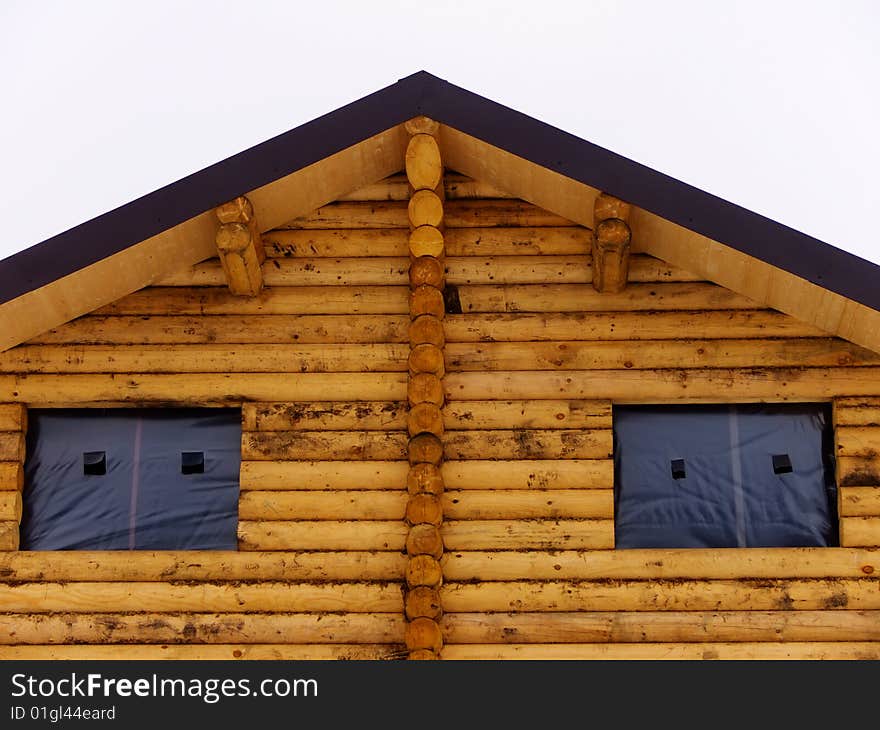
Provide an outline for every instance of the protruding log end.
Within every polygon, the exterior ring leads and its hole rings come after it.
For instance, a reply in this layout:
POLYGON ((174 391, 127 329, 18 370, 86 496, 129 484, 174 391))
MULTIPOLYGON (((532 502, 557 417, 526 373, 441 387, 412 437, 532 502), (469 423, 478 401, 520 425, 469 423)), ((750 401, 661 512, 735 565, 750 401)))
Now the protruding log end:
POLYGON ((408 591, 405 602, 405 607, 406 617, 411 621, 420 618, 426 618, 435 620, 439 620, 442 615, 442 610, 439 591, 436 589, 424 586, 420 586, 408 591))
POLYGON ((427 134, 435 137, 439 131, 439 122, 436 121, 426 116, 417 116, 405 122, 404 125, 406 130, 410 135, 423 134, 427 134))
POLYGON ((442 178, 442 164, 439 147, 435 138, 428 134, 420 133, 411 137, 405 154, 405 166, 407 177, 414 190, 436 190, 442 178))
POLYGON ((441 319, 431 315, 423 315, 415 318, 411 323, 409 329, 409 338, 411 347, 415 347, 422 344, 431 344, 441 349, 445 344, 445 333, 441 319))
POLYGON ((416 258, 411 262, 409 271, 410 285, 412 289, 425 284, 442 290, 445 282, 445 273, 443 264, 436 257, 424 255, 416 258))
POLYGON ((437 258, 442 257, 444 253, 444 238, 442 233, 437 227, 428 225, 416 227, 410 234, 409 241, 409 247, 412 257, 431 256, 437 258))
POLYGON ((406 518, 412 525, 423 524, 430 524, 438 526, 442 523, 443 517, 443 510, 441 501, 439 497, 427 494, 418 494, 410 497, 407 504, 406 511, 406 518))
POLYGON ((595 289, 600 292, 615 293, 623 291, 627 285, 631 235, 629 227, 625 222, 619 219, 605 219, 598 224, 594 233, 592 252, 593 256, 593 284, 595 289))
POLYGON ((443 553, 443 543, 439 530, 436 526, 428 524, 419 524, 413 526, 410 530, 406 542, 406 549, 409 556, 427 555, 439 560, 443 553))
POLYGON ((411 406, 421 403, 427 403, 442 407, 444 400, 444 394, 442 382, 437 376, 430 374, 422 373, 410 377, 408 384, 408 398, 411 406))
POLYGON ((443 643, 442 631, 437 622, 429 618, 419 617, 407 624, 405 632, 405 640, 407 648, 413 651, 422 650, 426 650, 437 653, 441 650, 443 643))
POLYGON ((410 291, 410 317, 414 319, 426 314, 442 319, 445 314, 445 303, 442 291, 432 286, 423 285, 415 288, 410 291))
POLYGON ((254 210, 250 201, 245 196, 240 196, 226 203, 219 205, 215 210, 218 219, 222 224, 233 223, 242 223, 247 224, 254 220, 254 210))
POLYGON ((440 470, 436 465, 425 463, 420 463, 412 466, 409 471, 407 479, 407 489, 410 494, 426 493, 434 495, 442 495, 444 488, 444 484, 440 470))
POLYGON ((439 229, 443 219, 443 203, 439 196, 431 190, 418 190, 412 196, 408 205, 408 214, 411 225, 415 228, 422 226, 430 226, 439 229))
POLYGON ((445 373, 445 366, 443 350, 435 345, 425 343, 413 347, 408 358, 408 363, 410 374, 426 373, 430 373, 442 378, 445 373))
POLYGON ((254 296, 262 290, 262 273, 258 250, 264 248, 254 238, 251 228, 244 223, 229 223, 221 226, 217 233, 216 243, 221 262, 231 293, 242 296, 254 296))
POLYGON ((595 200, 594 205, 594 231, 599 222, 612 218, 626 222, 628 221, 631 208, 630 204, 606 193, 600 193, 595 200))
POLYGON ((439 437, 443 435, 444 431, 444 425, 442 412, 440 408, 436 405, 428 403, 420 403, 413 406, 408 413, 407 422, 409 436, 414 437, 422 433, 428 433, 433 434, 439 437))
POLYGON ((408 586, 412 587, 423 586, 438 588, 442 583, 442 567, 440 562, 434 557, 427 555, 418 555, 411 558, 408 563, 406 570, 406 579, 408 586))
POLYGON ((421 433, 410 439, 408 446, 408 456, 410 464, 428 463, 439 466, 443 458, 443 447, 442 442, 439 437, 431 433, 421 433))

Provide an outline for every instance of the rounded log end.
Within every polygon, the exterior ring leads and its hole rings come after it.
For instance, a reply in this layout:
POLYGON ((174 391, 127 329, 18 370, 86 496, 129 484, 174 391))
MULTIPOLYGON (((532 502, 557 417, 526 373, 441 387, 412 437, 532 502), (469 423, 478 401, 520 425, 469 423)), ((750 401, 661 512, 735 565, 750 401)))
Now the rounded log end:
POLYGON ((412 524, 430 524, 438 526, 442 523, 443 517, 443 510, 441 501, 439 497, 427 494, 418 494, 410 497, 407 503, 406 510, 406 519, 412 524))
POLYGON ((432 315, 422 315, 415 318, 411 323, 409 329, 409 338, 411 347, 415 347, 422 344, 431 344, 441 349, 445 344, 445 331, 441 319, 432 315))
POLYGON ((439 559, 443 552, 443 547, 442 538, 438 529, 436 526, 427 524, 420 524, 412 527, 409 531, 406 542, 407 554, 411 556, 426 555, 439 559))
POLYGON ((218 220, 223 224, 236 222, 243 223, 250 223, 254 218, 254 212, 252 204, 246 196, 240 196, 232 200, 217 207, 215 210, 218 220))
POLYGON ((441 495, 444 489, 444 485, 440 469, 435 465, 427 463, 412 465, 407 476, 407 489, 410 494, 426 493, 436 495, 441 495))
POLYGON ((412 261, 409 271, 410 283, 411 288, 415 288, 422 285, 426 285, 442 289, 445 282, 445 274, 444 267, 440 260, 433 256, 420 256, 412 261))
POLYGON ((405 603, 405 610, 407 618, 411 621, 420 618, 439 620, 442 615, 442 610, 439 591, 437 589, 421 586, 413 589, 407 593, 405 603))
POLYGON ((412 118, 404 123, 405 129, 410 135, 423 134, 427 134, 435 137, 439 131, 439 123, 429 117, 423 115, 412 118))
POLYGON ((443 456, 443 447, 441 439, 433 433, 421 433, 410 439, 408 446, 408 456, 410 464, 427 463, 437 466, 442 462, 443 456))
POLYGON ((411 558, 408 563, 406 569, 406 579, 408 586, 412 587, 423 586, 438 588, 442 583, 442 567, 439 561, 434 557, 427 555, 418 555, 411 558))
POLYGON ((413 620, 406 625, 405 634, 405 642, 408 649, 412 652, 421 650, 437 653, 442 649, 443 643, 442 631, 437 622, 429 618, 420 617, 413 620))
POLYGON ((436 375, 425 373, 421 373, 411 377, 408 382, 408 397, 411 407, 420 403, 427 403, 435 405, 439 407, 443 405, 444 395, 442 382, 436 375))
POLYGON ((415 257, 427 256, 440 257, 444 254, 444 238, 442 233, 436 226, 424 225, 416 228, 410 233, 409 242, 410 253, 415 257))

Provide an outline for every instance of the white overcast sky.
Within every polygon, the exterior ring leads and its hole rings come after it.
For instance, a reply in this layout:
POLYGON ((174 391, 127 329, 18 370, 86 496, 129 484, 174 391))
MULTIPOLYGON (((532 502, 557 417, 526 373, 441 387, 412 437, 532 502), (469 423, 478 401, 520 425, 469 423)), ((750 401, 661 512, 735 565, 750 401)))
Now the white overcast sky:
POLYGON ((861 256, 880 263, 877 221, 880 183, 880 3, 851 1, 742 2, 497 0, 236 1, 65 2, 0 0, 0 58, 4 78, 0 122, 2 152, 0 257, 4 257, 422 69, 861 256))

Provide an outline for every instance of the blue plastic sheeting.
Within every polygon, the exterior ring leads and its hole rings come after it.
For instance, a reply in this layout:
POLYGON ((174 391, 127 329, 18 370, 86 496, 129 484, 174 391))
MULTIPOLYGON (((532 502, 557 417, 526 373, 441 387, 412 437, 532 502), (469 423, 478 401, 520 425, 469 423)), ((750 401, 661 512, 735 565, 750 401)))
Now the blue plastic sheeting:
POLYGON ((836 490, 833 463, 833 436, 829 407, 824 404, 774 405, 686 406, 638 406, 614 408, 616 545, 620 548, 668 548, 832 546, 837 544, 836 490))
POLYGON ((59 409, 55 410, 30 410, 21 543, 21 550, 237 549, 237 529, 241 432, 240 411, 225 409, 59 409))

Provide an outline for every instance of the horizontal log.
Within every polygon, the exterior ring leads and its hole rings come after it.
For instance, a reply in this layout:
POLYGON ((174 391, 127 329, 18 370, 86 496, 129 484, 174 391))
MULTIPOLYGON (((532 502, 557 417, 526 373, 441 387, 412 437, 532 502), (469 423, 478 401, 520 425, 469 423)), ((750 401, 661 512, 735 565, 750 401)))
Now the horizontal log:
POLYGON ((238 527, 239 549, 250 551, 285 550, 297 551, 334 550, 401 551, 404 547, 408 529, 402 521, 382 521, 354 520, 349 521, 321 520, 317 521, 239 521, 238 527))
POLYGON ((443 382, 448 400, 525 399, 557 399, 561 397, 609 399, 621 403, 631 403, 679 400, 713 402, 756 402, 828 400, 841 391, 875 391, 880 383, 880 369, 871 367, 857 368, 714 369, 701 370, 683 369, 629 371, 614 370, 566 371, 562 373, 543 371, 500 371, 492 373, 462 372, 448 374, 443 382))
POLYGON ((586 253, 579 255, 560 256, 534 255, 500 256, 454 256, 448 255, 445 261, 446 279, 448 283, 458 285, 500 285, 504 284, 513 285, 585 284, 591 281, 591 259, 586 253))
POLYGON ((248 344, 255 343, 277 344, 372 343, 399 343, 407 341, 409 321, 407 317, 398 315, 232 315, 198 316, 142 316, 88 316, 77 319, 32 339, 31 344, 160 344, 223 343, 248 344))
POLYGON ((7 521, 20 523, 22 514, 22 497, 21 492, 14 490, 0 491, 0 521, 7 521))
POLYGON ((472 552, 446 553, 442 560, 446 580, 461 581, 561 580, 711 579, 862 578, 877 578, 880 574, 880 551, 861 549, 831 548, 733 548, 724 550, 710 549, 641 549, 584 551, 472 552))
POLYGON ((5 631, 0 640, 4 644, 26 645, 41 644, 236 644, 367 644, 400 642, 406 627, 402 614, 388 613, 311 614, 280 613, 270 614, 216 613, 126 613, 92 614, 63 613, 50 615, 40 614, 8 615, 4 617, 5 631))
POLYGON ((838 456, 836 460, 837 482, 839 487, 860 486, 880 486, 880 459, 869 457, 856 457, 838 456))
POLYGON ((446 521, 441 528, 441 533, 446 550, 500 550, 513 549, 518 550, 541 549, 610 549, 614 547, 614 522, 609 519, 587 519, 583 520, 478 520, 446 521))
MULTIPOLYGON (((405 174, 389 176, 381 181, 363 187, 338 199, 342 201, 371 201, 394 200, 407 200, 410 192, 409 182, 406 178, 405 174)), ((487 184, 479 182, 465 176, 444 172, 443 181, 445 196, 450 199, 465 198, 512 198, 513 196, 498 190, 487 184)))
POLYGON ((584 582, 570 581, 540 582, 445 583, 441 590, 444 609, 448 612, 573 611, 705 611, 806 610, 880 610, 880 592, 875 580, 794 580, 653 581, 649 580, 584 582))
POLYGON ((450 228, 445 231, 447 255, 451 257, 540 255, 555 256, 590 255, 590 230, 579 226, 567 227, 536 227, 450 228))
POLYGON ((399 659, 405 657, 405 650, 400 645, 346 644, 273 644, 269 645, 251 644, 220 644, 214 645, 52 645, 0 647, 0 660, 34 661, 55 660, 110 660, 133 661, 170 660, 201 660, 222 661, 234 659, 251 660, 376 660, 399 659))
POLYGON ((522 226, 531 227, 556 227, 573 225, 571 221, 529 203, 517 200, 474 200, 460 199, 450 201, 446 204, 444 221, 447 228, 500 227, 522 226))
POLYGON ((297 218, 279 227, 283 229, 349 229, 372 228, 405 228, 409 225, 406 202, 401 201, 377 201, 373 202, 349 202, 331 203, 312 211, 309 215, 297 218))
POLYGON ((702 660, 720 659, 725 660, 868 660, 880 658, 880 643, 835 641, 830 642, 758 643, 674 643, 652 644, 514 644, 510 645, 482 644, 446 645, 441 651, 441 658, 447 660, 508 659, 541 660, 702 660))
POLYGON ((354 490, 395 489, 406 482, 409 466, 406 461, 364 461, 360 462, 330 461, 277 461, 273 462, 242 462, 240 473, 240 490, 354 490))
POLYGON ((532 460, 498 461, 492 460, 446 461, 441 469, 447 489, 603 489, 613 487, 613 461, 606 459, 590 460, 532 460))
POLYGON ((393 581, 401 579, 407 560, 404 555, 386 552, 349 551, 345 552, 284 552, 188 551, 25 551, 0 554, 0 582, 40 581, 59 582, 77 581, 144 582, 169 581, 393 581))
POLYGON ((0 552, 5 551, 14 551, 19 549, 20 541, 19 522, 16 520, 10 520, 8 521, 0 521, 0 552))
POLYGON ((596 490, 497 490, 466 490, 446 491, 443 496, 443 512, 446 519, 457 520, 485 520, 551 518, 590 518, 613 519, 614 494, 612 489, 596 490))
POLYGON ((404 431, 262 431, 258 432, 243 432, 242 437, 242 459, 267 461, 286 460, 304 461, 315 460, 340 460, 344 461, 365 460, 380 461, 406 458, 406 448, 409 437, 404 431))
POLYGON ((25 434, 20 431, 11 431, 7 432, 0 432, 0 461, 23 462, 26 454, 26 443, 25 434))
POLYGON ((444 350, 447 371, 501 370, 705 368, 761 367, 850 366, 880 365, 879 355, 837 338, 790 338, 757 340, 677 340, 596 342, 578 341, 546 342, 449 343, 444 350))
POLYGON ((609 401, 582 400, 568 400, 548 401, 468 401, 447 403, 443 410, 445 428, 454 430, 521 428, 549 429, 554 428, 610 428, 612 424, 611 405, 609 401))
POLYGON ((405 372, 409 347, 405 344, 324 344, 318 345, 274 344, 191 344, 187 345, 131 345, 123 347, 115 345, 37 345, 16 347, 0 354, 0 373, 110 373, 271 372, 405 372))
POLYGON ((21 462, 0 462, 0 491, 11 490, 21 490, 23 486, 24 476, 24 469, 21 462))
POLYGON ((834 403, 835 409, 835 423, 839 426, 880 426, 880 398, 861 397, 863 398, 837 398, 834 403))
POLYGON ((851 456, 873 458, 880 458, 880 427, 874 426, 843 426, 838 424, 835 430, 835 438, 837 446, 836 453, 840 456, 851 456))
MULTIPOLYGON (((326 281, 313 282, 306 277, 292 277, 286 282, 265 282, 270 287, 256 295, 243 299, 226 290, 213 287, 152 287, 140 290, 96 311, 94 315, 242 315, 401 314, 407 312, 407 281, 408 259, 393 259, 399 263, 394 269, 396 275, 386 277, 387 281, 367 281, 366 284, 383 284, 375 286, 341 280, 335 273, 326 281), (331 285, 313 286, 314 283, 331 285)), ((324 271, 316 265, 304 263, 309 273, 324 271)), ((357 271, 361 261, 357 258, 351 265, 353 271, 357 271)), ((365 259, 376 262, 385 259, 365 259)), ((368 271, 360 273, 365 278, 368 271)))
POLYGON ((244 430, 263 431, 345 430, 356 428, 360 430, 402 430, 406 428, 407 418, 407 405, 406 401, 352 402, 325 402, 255 403, 245 403, 242 407, 242 421, 244 430))
POLYGON ((444 325, 447 342, 640 340, 678 340, 685 332, 689 338, 724 339, 798 337, 827 337, 827 333, 782 314, 768 310, 733 310, 729 311, 679 312, 653 312, 649 314, 633 312, 578 313, 488 314, 447 315, 444 325))
POLYGON ((287 583, 221 584, 207 583, 185 584, 161 582, 97 582, 59 583, 41 582, 37 583, 0 584, 0 604, 7 613, 44 613, 187 612, 348 612, 357 613, 402 612, 403 606, 400 584, 356 583, 287 583))
POLYGON ((266 232, 262 235, 267 258, 285 259, 305 257, 344 258, 399 257, 408 255, 408 230, 404 228, 379 229, 291 230, 277 229, 266 232))
POLYGON ((444 440, 444 456, 450 460, 489 459, 509 460, 524 459, 598 459, 612 457, 613 442, 611 429, 587 430, 580 429, 554 430, 517 429, 513 430, 473 430, 448 433, 444 440))
POLYGON ((239 519, 264 521, 279 520, 403 520, 408 496, 404 489, 392 490, 324 491, 242 491, 239 502, 239 519))
POLYGON ((25 407, 20 404, 0 404, 0 431, 27 431, 27 411, 25 407))
POLYGON ((873 516, 869 517, 844 517, 839 520, 839 529, 840 545, 847 547, 875 547, 880 546, 880 516, 873 516))
POLYGON ((451 644, 657 643, 674 642, 753 642, 880 641, 880 611, 738 611, 728 612, 670 611, 666 612, 590 612, 497 614, 485 613, 448 613, 440 620, 446 642, 451 644))
MULTIPOLYGON (((514 284, 471 286, 459 286, 458 293, 464 314, 473 313, 534 312, 540 313, 581 312, 604 312, 697 310, 702 311, 725 310, 760 310, 760 305, 749 299, 714 284, 697 282, 693 283, 669 283, 631 284, 619 293, 596 291, 590 284, 514 284)), ((454 283, 452 277, 447 273, 447 281, 454 283)))
POLYGON ((880 487, 839 487, 839 511, 841 516, 880 516, 880 487))
POLYGON ((0 376, 0 397, 26 403, 30 406, 55 406, 59 403, 89 403, 112 402, 139 403, 156 402, 200 405, 206 403, 236 404, 246 400, 276 400, 307 401, 336 400, 399 400, 406 395, 407 376, 403 373, 259 373, 229 374, 144 374, 118 375, 92 374, 0 376))

